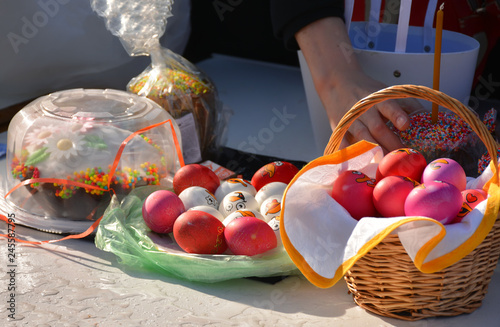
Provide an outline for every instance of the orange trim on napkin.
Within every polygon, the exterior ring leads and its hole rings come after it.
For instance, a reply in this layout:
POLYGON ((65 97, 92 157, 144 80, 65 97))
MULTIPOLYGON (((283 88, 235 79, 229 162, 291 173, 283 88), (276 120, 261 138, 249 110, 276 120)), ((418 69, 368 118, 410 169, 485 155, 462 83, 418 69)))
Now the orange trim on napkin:
POLYGON ((314 271, 307 263, 303 257, 295 248, 291 243, 286 233, 284 222, 284 218, 286 194, 290 186, 303 174, 307 171, 316 167, 326 164, 340 164, 356 157, 378 146, 379 145, 365 141, 360 141, 355 144, 326 156, 320 157, 310 162, 301 169, 294 177, 285 190, 283 197, 282 210, 280 217, 280 235, 284 246, 291 259, 301 272, 314 284, 320 287, 328 287, 336 283, 331 281, 333 280, 321 276, 314 271))
POLYGON ((345 274, 358 260, 372 249, 394 230, 403 225, 415 221, 427 220, 441 227, 440 232, 422 245, 416 254, 414 261, 416 267, 424 273, 431 273, 439 271, 455 263, 475 249, 486 237, 495 223, 500 207, 500 188, 497 167, 492 167, 493 175, 484 188, 488 190, 489 195, 484 216, 475 232, 456 249, 440 257, 424 263, 425 259, 430 253, 444 238, 446 234, 446 227, 439 222, 431 218, 423 217, 410 217, 402 219, 388 226, 364 244, 355 255, 343 262, 337 269, 332 278, 324 277, 316 272, 291 242, 286 231, 284 217, 286 206, 287 191, 304 173, 321 165, 329 165, 340 164, 352 159, 372 149, 378 145, 364 141, 361 141, 349 147, 311 161, 299 171, 286 188, 283 196, 282 211, 280 217, 280 233, 283 244, 292 261, 310 282, 318 287, 325 288, 331 287, 341 279, 345 274))
POLYGON ((482 243, 492 228, 496 221, 500 206, 500 187, 492 182, 488 190, 489 196, 487 200, 487 205, 484 216, 474 233, 464 242, 454 250, 445 255, 423 264, 425 257, 428 253, 422 253, 418 252, 415 260, 415 264, 418 269, 425 273, 433 273, 441 270, 455 263, 467 255, 482 243))
POLYGON ((383 230, 375 236, 362 246, 356 255, 352 257, 347 260, 338 268, 334 277, 332 280, 334 283, 326 287, 332 286, 342 278, 345 274, 356 262, 358 260, 366 254, 382 241, 386 237, 399 227, 405 224, 415 221, 419 221, 426 220, 441 225, 442 228, 440 232, 426 243, 424 244, 422 248, 426 248, 427 254, 443 239, 446 233, 444 226, 435 220, 431 218, 425 217, 411 217, 404 219, 400 220, 389 226, 383 230))

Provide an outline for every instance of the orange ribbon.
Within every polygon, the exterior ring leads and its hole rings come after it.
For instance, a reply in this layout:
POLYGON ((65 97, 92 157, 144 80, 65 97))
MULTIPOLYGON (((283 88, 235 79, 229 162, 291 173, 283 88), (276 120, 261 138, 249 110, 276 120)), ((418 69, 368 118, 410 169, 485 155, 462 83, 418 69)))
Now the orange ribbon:
MULTIPOLYGON (((173 139, 176 151, 181 167, 185 165, 183 158, 180 144, 172 122, 170 119, 165 121, 145 127, 129 135, 121 144, 114 159, 109 175, 107 190, 99 187, 65 179, 49 178, 34 178, 22 181, 11 189, 5 196, 4 198, 6 198, 15 190, 25 185, 36 183, 56 183, 62 185, 71 185, 87 189, 96 190, 107 192, 111 191, 114 192, 111 188, 111 182, 125 147, 132 138, 139 134, 169 122, 170 124, 173 139)), ((79 234, 69 235, 60 239, 37 242, 28 241, 15 238, 16 241, 21 243, 36 244, 41 244, 52 243, 69 239, 76 239, 83 238, 91 234, 98 226, 102 218, 102 216, 97 220, 84 232, 79 234)), ((4 221, 15 229, 15 225, 4 216, 0 214, 0 219, 4 221)), ((0 236, 8 238, 8 234, 0 234, 0 236)))
MULTIPOLYGON (((9 234, 0 234, 1 237, 9 238, 13 239, 17 242, 27 244, 35 245, 39 245, 58 242, 70 239, 78 239, 86 237, 92 233, 98 226, 102 218, 102 216, 92 224, 87 230, 82 233, 69 235, 62 238, 53 240, 37 241, 30 241, 19 239, 15 237, 10 237, 9 234)), ((15 229, 15 224, 3 215, 0 215, 0 220, 3 220, 8 225, 12 225, 12 231, 16 230, 15 229)))

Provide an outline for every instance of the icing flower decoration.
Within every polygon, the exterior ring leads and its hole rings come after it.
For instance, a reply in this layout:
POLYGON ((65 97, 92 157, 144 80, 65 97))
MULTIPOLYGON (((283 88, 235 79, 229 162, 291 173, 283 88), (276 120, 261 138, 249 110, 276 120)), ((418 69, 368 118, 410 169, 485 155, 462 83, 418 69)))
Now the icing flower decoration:
POLYGON ((66 159, 76 156, 78 152, 82 150, 85 143, 83 135, 82 134, 69 131, 60 131, 55 133, 48 139, 47 146, 47 152, 49 152, 53 158, 57 160, 66 159))
POLYGON ((57 130, 54 125, 43 125, 39 128, 35 128, 32 132, 28 133, 25 139, 27 145, 27 149, 31 152, 36 150, 47 143, 49 138, 53 135, 53 133, 57 130))
POLYGON ((86 132, 93 127, 93 124, 90 122, 81 122, 74 124, 72 124, 70 128, 72 132, 79 132, 84 133, 86 132))

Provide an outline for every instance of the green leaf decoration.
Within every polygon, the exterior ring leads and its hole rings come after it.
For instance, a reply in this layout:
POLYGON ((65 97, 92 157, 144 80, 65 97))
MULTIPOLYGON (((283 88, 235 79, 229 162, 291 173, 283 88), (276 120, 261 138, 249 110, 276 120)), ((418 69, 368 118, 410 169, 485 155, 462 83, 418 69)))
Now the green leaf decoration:
POLYGON ((46 152, 47 148, 48 147, 44 147, 38 150, 37 150, 30 155, 27 159, 25 163, 26 166, 30 166, 35 165, 47 159, 50 155, 50 153, 46 152))
POLYGON ((96 135, 86 135, 83 139, 87 142, 87 146, 98 149, 99 150, 103 150, 107 149, 108 146, 107 145, 104 141, 103 139, 96 135))

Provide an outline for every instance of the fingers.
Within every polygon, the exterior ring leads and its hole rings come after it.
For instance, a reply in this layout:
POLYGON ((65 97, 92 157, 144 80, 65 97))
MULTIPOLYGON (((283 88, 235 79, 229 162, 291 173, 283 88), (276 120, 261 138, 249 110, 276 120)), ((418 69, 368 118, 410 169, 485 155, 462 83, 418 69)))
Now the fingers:
POLYGON ((387 152, 404 147, 397 135, 392 131, 388 127, 378 114, 376 115, 367 115, 364 119, 360 119, 356 121, 350 126, 349 131, 355 141, 366 140, 378 144, 387 152))
POLYGON ((388 100, 377 104, 376 108, 382 116, 391 121, 394 126, 399 130, 403 130, 409 127, 409 118, 407 113, 401 107, 396 101, 392 101, 388 100))
POLYGON ((406 113, 410 114, 417 111, 424 110, 425 110, 425 108, 420 101, 414 98, 404 98, 402 99, 398 99, 397 102, 401 109, 405 111, 406 113))

